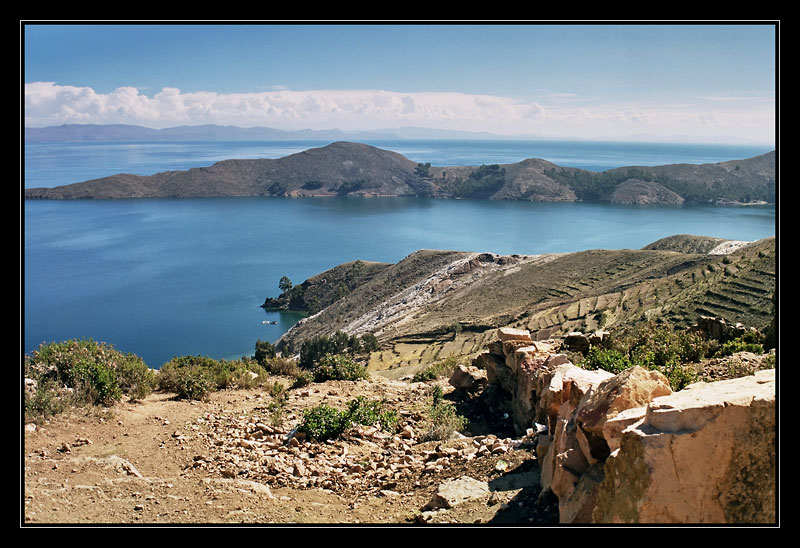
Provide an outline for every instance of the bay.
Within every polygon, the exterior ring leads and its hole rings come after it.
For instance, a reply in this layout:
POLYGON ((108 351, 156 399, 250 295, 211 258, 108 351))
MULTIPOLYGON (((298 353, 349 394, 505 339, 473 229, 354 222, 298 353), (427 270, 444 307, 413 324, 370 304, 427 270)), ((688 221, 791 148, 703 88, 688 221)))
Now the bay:
MULTIPOLYGON (((341 197, 337 198, 237 198, 83 201, 25 201, 23 210, 24 252, 24 353, 44 342, 86 337, 111 343, 121 351, 139 354, 151 367, 159 367, 173 356, 202 354, 221 359, 253 354, 256 339, 274 341, 300 318, 297 314, 264 311, 259 306, 267 296, 277 296, 280 276, 287 275, 296 283, 350 259, 396 262, 420 248, 529 254, 641 247, 663 237, 683 233, 750 241, 775 234, 775 206, 737 207, 654 207, 426 199, 341 197), (263 320, 277 321, 279 325, 264 325, 263 320)), ((42 179, 77 182, 94 170, 118 167, 119 156, 131 155, 132 144, 26 145, 25 186, 41 186, 42 179)), ((592 144, 579 148, 550 143, 552 154, 589 166, 650 165, 707 158, 717 161, 747 157, 739 147, 668 145, 592 144)), ((309 148, 309 141, 295 143, 277 142, 272 149, 266 143, 149 143, 130 158, 129 172, 154 172, 231 157, 277 157, 309 148), (197 153, 187 160, 187 148, 197 153)), ((504 163, 545 155, 532 153, 531 143, 509 142, 398 141, 394 147, 380 144, 418 161, 441 165, 504 163)))

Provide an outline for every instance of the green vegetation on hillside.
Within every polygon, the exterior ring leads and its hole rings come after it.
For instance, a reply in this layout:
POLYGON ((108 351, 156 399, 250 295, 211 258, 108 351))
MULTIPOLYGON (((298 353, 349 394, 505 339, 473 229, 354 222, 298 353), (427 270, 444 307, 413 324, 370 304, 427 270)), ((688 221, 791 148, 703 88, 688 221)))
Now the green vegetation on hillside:
POLYGON ((775 179, 756 180, 752 179, 744 181, 734 176, 715 174, 716 180, 698 181, 696 177, 684 179, 639 168, 623 168, 602 172, 596 172, 558 167, 546 170, 545 174, 554 180, 571 188, 580 201, 608 201, 619 184, 629 179, 635 179, 656 183, 674 192, 684 198, 687 203, 701 204, 719 201, 748 202, 761 201, 775 203, 775 179))
POLYGON ((679 329, 668 323, 645 322, 613 334, 602 346, 592 346, 585 357, 578 365, 587 369, 602 369, 616 374, 635 366, 659 371, 669 379, 672 389, 676 392, 699 379, 690 364, 697 363, 706 358, 729 356, 734 353, 745 351, 760 354, 764 353, 764 336, 757 331, 751 330, 732 340, 723 343, 689 330, 679 329))
POLYGON ((487 198, 502 188, 505 183, 505 178, 506 170, 498 165, 495 164, 491 165, 483 165, 472 171, 466 179, 462 179, 458 177, 451 180, 447 180, 441 184, 443 190, 454 197, 463 198, 487 198))

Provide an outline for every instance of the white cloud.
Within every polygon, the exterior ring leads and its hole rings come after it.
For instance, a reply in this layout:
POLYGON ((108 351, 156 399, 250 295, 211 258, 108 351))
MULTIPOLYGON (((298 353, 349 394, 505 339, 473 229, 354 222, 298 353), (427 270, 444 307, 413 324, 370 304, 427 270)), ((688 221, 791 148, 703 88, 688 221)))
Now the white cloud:
POLYGON ((591 103, 576 94, 543 95, 536 101, 522 101, 502 96, 470 94, 455 92, 426 92, 404 93, 381 90, 324 90, 294 91, 285 89, 248 93, 185 92, 168 86, 150 97, 131 87, 121 87, 109 93, 97 93, 90 87, 63 86, 49 81, 25 84, 25 124, 31 128, 68 123, 127 123, 159 128, 181 125, 217 124, 247 127, 262 126, 283 129, 375 129, 406 126, 485 131, 501 134, 530 134, 548 137, 578 137, 594 139, 614 139, 639 134, 667 137, 678 135, 698 138, 723 137, 770 142, 774 136, 775 112, 774 101, 741 97, 736 101, 712 101, 707 98, 670 104, 649 102, 631 103, 591 103))

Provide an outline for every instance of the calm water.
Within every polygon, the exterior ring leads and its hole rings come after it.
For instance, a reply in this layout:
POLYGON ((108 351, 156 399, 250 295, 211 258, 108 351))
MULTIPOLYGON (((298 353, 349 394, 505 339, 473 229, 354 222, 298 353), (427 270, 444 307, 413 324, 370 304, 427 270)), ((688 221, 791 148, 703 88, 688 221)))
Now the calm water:
MULTIPOLYGON (((266 312, 259 307, 265 297, 278 295, 278 279, 287 274, 296 284, 327 268, 354 259, 394 262, 421 248, 532 254, 602 248, 638 248, 665 236, 683 232, 750 241, 775 234, 775 207, 634 207, 585 204, 543 204, 487 201, 356 198, 292 199, 284 197, 95 201, 33 201, 24 203, 24 352, 30 352, 42 342, 87 337, 114 344, 116 348, 142 356, 154 368, 176 355, 201 354, 224 359, 252 353, 257 339, 274 341, 298 319, 296 314, 266 312), (261 324, 262 320, 278 320, 278 326, 261 324)), ((146 174, 169 169, 184 169, 231 157, 277 157, 309 148, 313 143, 199 143, 26 145, 25 186, 52 186, 123 171, 146 174)), ((539 156, 560 164, 595 169, 680 162, 699 163, 749 157, 767 150, 738 147, 588 144, 583 148, 556 143, 402 141, 393 144, 371 143, 397 151, 414 160, 439 165, 506 163, 539 156)))

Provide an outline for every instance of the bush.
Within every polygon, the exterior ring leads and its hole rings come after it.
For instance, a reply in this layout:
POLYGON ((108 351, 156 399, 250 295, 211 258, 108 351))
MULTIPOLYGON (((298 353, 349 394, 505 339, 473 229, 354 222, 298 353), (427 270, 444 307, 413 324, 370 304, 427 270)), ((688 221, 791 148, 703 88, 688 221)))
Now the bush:
POLYGON ((250 388, 259 384, 267 375, 266 370, 258 363, 253 360, 245 359, 237 361, 223 360, 217 360, 204 356, 183 356, 174 358, 162 366, 159 376, 159 387, 163 390, 177 393, 178 398, 197 399, 205 399, 210 392, 233 387, 250 388), (255 373, 255 377, 249 373, 255 373))
POLYGON ((272 344, 266 341, 258 339, 255 345, 255 350, 254 359, 259 363, 263 364, 270 359, 275 358, 276 354, 276 350, 272 344))
POLYGON ((321 335, 303 342, 300 349, 298 364, 301 369, 312 369, 326 354, 342 354, 346 353, 352 355, 368 353, 378 349, 377 338, 371 334, 366 334, 360 338, 354 335, 350 336, 340 330, 331 336, 321 335))
POLYGON ((155 373, 148 368, 141 358, 133 354, 118 352, 112 345, 96 342, 91 339, 71 340, 43 344, 24 360, 25 376, 36 381, 36 390, 26 394, 26 412, 36 418, 42 418, 59 413, 71 406, 92 404, 110 406, 121 399, 123 393, 133 400, 145 398, 155 386, 155 373))
POLYGON ((705 339, 695 333, 679 331, 674 331, 669 325, 657 326, 651 322, 634 329, 630 332, 613 338, 613 343, 610 348, 591 347, 580 366, 587 369, 601 369, 617 374, 629 368, 636 366, 659 371, 667 377, 673 390, 677 391, 696 381, 697 377, 692 368, 683 364, 697 362, 710 355, 715 347, 714 342, 705 339))
POLYGON ((722 344, 714 356, 720 357, 729 356, 738 352, 749 352, 757 354, 764 354, 764 349, 762 344, 755 342, 749 342, 742 337, 740 337, 722 344))
POLYGON ((596 346, 592 346, 589 350, 581 365, 585 369, 593 370, 600 369, 614 373, 618 373, 633 366, 627 355, 615 349, 606 349, 596 346))
POLYGON ((394 428, 397 422, 397 417, 393 410, 384 410, 381 402, 368 400, 362 396, 348 402, 346 410, 339 410, 324 404, 304 411, 304 418, 298 430, 304 433, 310 438, 320 442, 339 437, 344 432, 356 424, 367 425, 379 424, 383 428, 388 430, 394 428))
POLYGON ((381 402, 377 400, 368 400, 365 396, 360 396, 348 403, 347 411, 348 421, 353 424, 360 424, 364 426, 371 426, 379 424, 381 428, 388 431, 392 431, 396 426, 398 419, 396 412, 392 410, 384 410, 381 402))
POLYGON ((263 366, 269 374, 292 377, 296 377, 302 373, 296 361, 289 358, 280 357, 276 357, 268 359, 263 362, 263 366))
POLYGON ((353 360, 348 354, 327 354, 315 365, 312 371, 314 382, 324 382, 328 380, 346 380, 351 381, 368 378, 366 367, 353 360))

